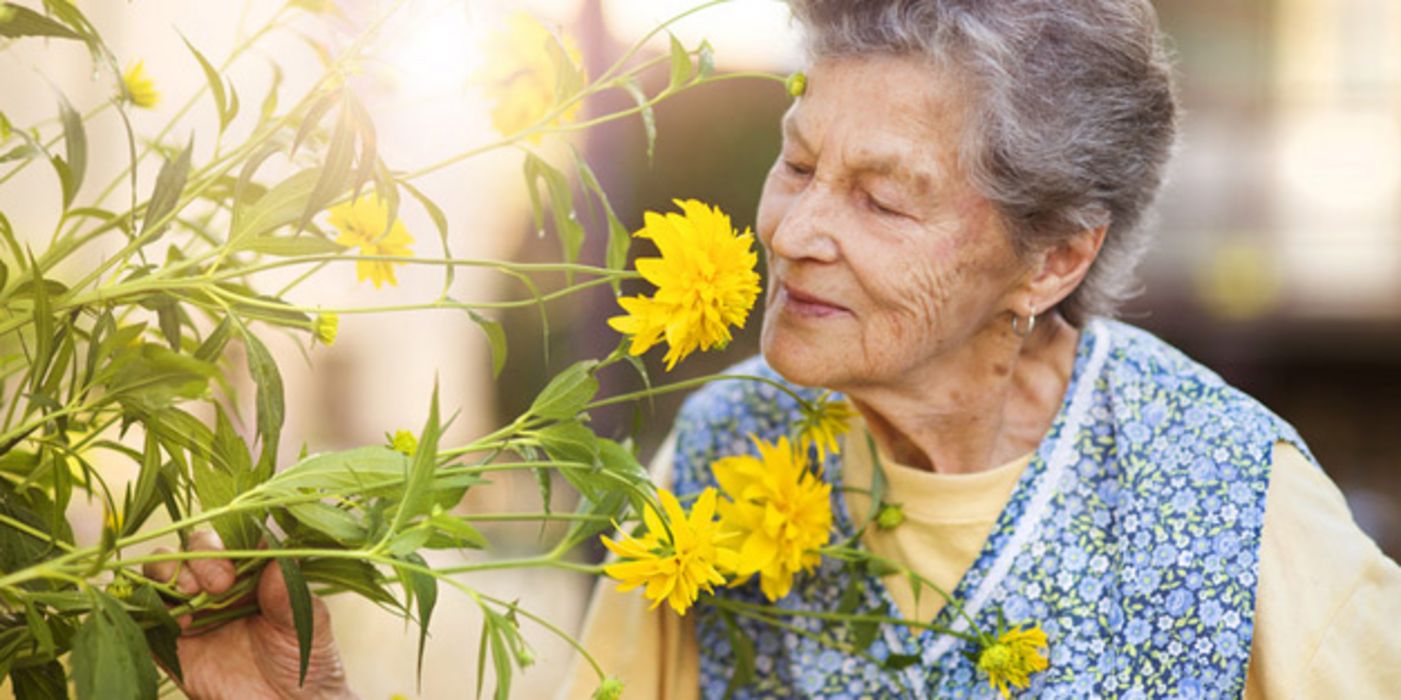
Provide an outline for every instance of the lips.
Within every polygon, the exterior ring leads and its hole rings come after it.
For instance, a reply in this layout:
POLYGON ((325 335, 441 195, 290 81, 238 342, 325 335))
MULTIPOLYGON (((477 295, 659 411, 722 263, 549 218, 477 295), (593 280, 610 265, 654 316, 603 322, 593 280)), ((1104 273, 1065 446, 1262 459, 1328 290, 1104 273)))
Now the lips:
POLYGON ((842 314, 849 314, 850 310, 830 300, 785 283, 781 286, 784 310, 800 316, 811 317, 827 317, 842 314))

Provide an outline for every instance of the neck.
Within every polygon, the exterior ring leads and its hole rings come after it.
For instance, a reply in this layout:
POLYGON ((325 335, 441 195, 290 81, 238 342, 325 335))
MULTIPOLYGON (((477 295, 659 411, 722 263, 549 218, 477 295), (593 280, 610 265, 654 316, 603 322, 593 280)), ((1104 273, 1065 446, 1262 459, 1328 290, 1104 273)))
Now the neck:
POLYGON ((941 473, 973 473, 990 469, 1035 449, 1050 426, 1062 402, 1072 371, 1079 332, 1054 312, 1043 317, 1033 333, 1025 338, 1014 335, 1007 323, 995 323, 936 363, 906 377, 897 385, 875 385, 843 389, 861 414, 881 451, 899 464, 941 473))

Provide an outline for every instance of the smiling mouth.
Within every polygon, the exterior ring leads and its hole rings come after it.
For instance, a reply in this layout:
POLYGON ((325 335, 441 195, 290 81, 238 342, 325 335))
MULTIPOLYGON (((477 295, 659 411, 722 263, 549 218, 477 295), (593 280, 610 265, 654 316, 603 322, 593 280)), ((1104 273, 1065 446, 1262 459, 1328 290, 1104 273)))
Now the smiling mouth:
POLYGON ((843 314, 849 314, 850 310, 823 298, 794 289, 785 283, 780 288, 782 295, 783 310, 796 316, 812 318, 823 318, 843 314))

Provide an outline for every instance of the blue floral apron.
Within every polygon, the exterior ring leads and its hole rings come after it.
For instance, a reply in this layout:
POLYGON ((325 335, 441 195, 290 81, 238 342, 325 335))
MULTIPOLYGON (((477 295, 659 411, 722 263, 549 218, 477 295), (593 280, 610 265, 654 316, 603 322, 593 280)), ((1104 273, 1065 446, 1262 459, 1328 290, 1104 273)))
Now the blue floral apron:
MULTIPOLYGON (((1083 330, 1064 402, 977 558, 952 593, 983 629, 996 629, 999 610, 1010 623, 1039 623, 1049 638, 1050 669, 1034 675, 1026 695, 1040 697, 1237 697, 1243 692, 1252 636, 1259 549, 1273 445, 1287 440, 1308 454, 1294 430, 1263 406, 1152 335, 1118 322, 1096 319, 1083 330)), ((723 698, 738 661, 732 645, 734 626, 753 642, 754 680, 734 693, 736 698, 991 698, 997 696, 969 657, 975 646, 949 635, 886 625, 862 657, 836 651, 812 638, 826 634, 851 643, 845 629, 809 617, 788 616, 786 630, 737 617, 726 620, 712 605, 695 607, 703 698, 723 698), (876 664, 894 655, 919 660, 897 671, 876 664)), ((717 458, 753 451, 748 434, 774 441, 798 419, 796 401, 760 382, 715 382, 688 399, 677 422, 676 492, 690 495, 715 484, 708 465, 717 458)), ((800 576, 781 608, 829 612, 837 609, 849 588, 861 591, 858 613, 901 617, 879 577, 853 574, 829 559, 812 575, 800 576)), ((834 524, 844 536, 855 530, 839 488, 833 488, 834 524)), ((755 583, 718 594, 749 603, 767 604, 755 583)), ((943 607, 934 622, 960 630, 967 628, 952 606, 943 607)), ((736 367, 736 371, 778 377, 757 357, 736 367)), ((827 482, 840 486, 840 457, 829 457, 823 468, 827 482)))

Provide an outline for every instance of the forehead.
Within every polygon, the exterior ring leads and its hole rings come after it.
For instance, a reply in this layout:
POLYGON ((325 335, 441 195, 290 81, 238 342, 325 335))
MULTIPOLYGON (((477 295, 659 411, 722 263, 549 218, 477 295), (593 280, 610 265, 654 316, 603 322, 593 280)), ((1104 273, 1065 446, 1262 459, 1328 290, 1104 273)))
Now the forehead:
POLYGON ((859 169, 933 176, 947 174, 956 170, 958 148, 964 134, 965 90, 949 77, 948 72, 918 58, 891 54, 821 59, 809 67, 807 89, 782 120, 785 138, 813 152, 836 151, 844 165, 859 169))

